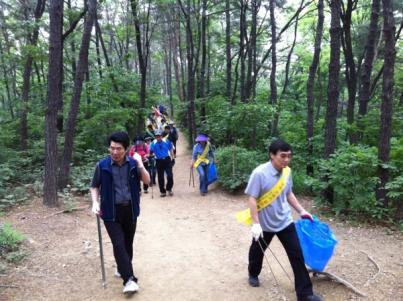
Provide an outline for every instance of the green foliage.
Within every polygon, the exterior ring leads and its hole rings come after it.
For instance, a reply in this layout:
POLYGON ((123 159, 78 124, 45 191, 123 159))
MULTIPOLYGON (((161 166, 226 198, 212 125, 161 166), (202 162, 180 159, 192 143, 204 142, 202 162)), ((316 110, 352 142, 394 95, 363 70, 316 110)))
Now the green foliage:
POLYGON ((359 145, 349 145, 339 150, 328 160, 320 160, 319 165, 319 172, 316 178, 307 178, 307 184, 319 195, 327 186, 327 182, 334 190, 334 199, 333 210, 337 213, 346 213, 351 212, 356 214, 365 213, 372 216, 377 215, 375 194, 374 193, 377 182, 376 172, 378 163, 377 158, 377 152, 376 148, 359 145), (328 179, 328 182, 323 181, 324 177, 328 179))
POLYGON ((19 248, 21 244, 25 239, 23 235, 18 231, 13 228, 10 224, 5 223, 0 225, 0 257, 2 257, 9 261, 13 262, 20 261, 24 257, 23 252, 19 248))
POLYGON ((401 175, 400 175, 388 182, 385 187, 388 191, 387 196, 393 201, 397 204, 399 202, 403 202, 403 176, 401 175))
MULTIPOLYGON (((225 97, 221 96, 216 96, 209 99, 205 102, 206 108, 206 119, 204 123, 199 121, 200 127, 200 131, 208 133, 216 145, 226 145, 232 142, 239 146, 246 148, 251 148, 254 139, 258 143, 257 148, 264 149, 264 140, 267 136, 268 126, 268 116, 272 116, 274 112, 273 107, 264 102, 242 103, 235 106, 230 105, 225 97)), ((197 107, 200 107, 200 102, 197 102, 197 107)))
POLYGON ((71 192, 76 193, 85 194, 88 190, 90 186, 90 180, 94 172, 96 162, 103 156, 98 154, 92 149, 88 149, 81 155, 81 159, 77 165, 73 164, 71 168, 71 192))
POLYGON ((233 191, 244 187, 247 183, 250 175, 254 168, 268 159, 260 152, 248 150, 244 148, 235 146, 229 146, 217 149, 216 154, 219 176, 219 183, 226 189, 233 191))
POLYGON ((5 259, 9 262, 16 264, 23 260, 28 254, 29 253, 25 250, 16 250, 18 251, 9 252, 5 257, 5 259))

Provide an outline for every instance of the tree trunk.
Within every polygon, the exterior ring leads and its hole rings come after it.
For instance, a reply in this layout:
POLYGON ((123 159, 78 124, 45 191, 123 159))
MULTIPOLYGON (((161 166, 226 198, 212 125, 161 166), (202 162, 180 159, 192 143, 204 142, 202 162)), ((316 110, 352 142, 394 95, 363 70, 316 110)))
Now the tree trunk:
POLYGON ((392 119, 393 97, 394 75, 395 58, 396 54, 395 45, 395 27, 393 13, 393 5, 392 0, 382 0, 383 8, 384 30, 383 28, 385 44, 384 53, 383 91, 381 109, 381 120, 380 133, 378 147, 378 158, 380 162, 378 169, 379 184, 376 190, 376 197, 378 202, 383 204, 384 209, 389 207, 386 187, 385 186, 389 178, 389 170, 383 166, 389 162, 390 152, 390 141, 392 130, 392 119))
POLYGON ((102 69, 102 64, 100 52, 99 37, 97 33, 95 33, 95 39, 96 57, 98 70, 99 78, 101 79, 103 78, 102 69))
MULTIPOLYGON (((328 94, 325 129, 325 141, 324 156, 326 160, 334 153, 336 146, 337 118, 337 109, 339 97, 339 85, 340 63, 340 48, 341 38, 340 15, 340 0, 332 0, 330 4, 331 12, 330 43, 330 58, 329 67, 328 90, 328 94)), ((328 202, 333 203, 333 189, 329 186, 324 192, 324 197, 328 202)), ((328 178, 323 180, 328 181, 328 178)))
POLYGON ((4 57, 3 44, 2 46, 1 39, 0 40, 0 54, 1 64, 3 71, 3 82, 5 86, 6 89, 7 101, 10 113, 11 120, 15 118, 15 116, 12 104, 12 98, 10 89, 10 85, 8 79, 8 73, 5 62, 4 57))
POLYGON ((207 48, 206 34, 208 23, 206 15, 207 7, 207 0, 202 0, 202 8, 201 31, 201 58, 199 88, 199 97, 201 100, 201 106, 200 117, 202 122, 205 121, 206 116, 205 99, 205 93, 206 71, 207 48))
POLYGON ((287 59, 285 71, 285 78, 283 88, 281 93, 281 97, 286 92, 289 82, 289 73, 291 62, 292 55, 296 44, 298 29, 299 18, 297 17, 296 21, 295 22, 294 33, 294 37, 292 45, 289 52, 287 56, 287 59))
POLYGON ((43 202, 45 206, 53 207, 58 205, 57 190, 57 108, 62 98, 62 89, 61 80, 63 72, 63 44, 62 40, 63 12, 63 0, 50 0, 49 16, 50 14, 49 53, 48 82, 48 96, 45 120, 45 159, 43 197, 43 202))
POLYGON ((314 46, 314 53, 313 57, 312 62, 309 69, 309 74, 307 84, 307 157, 308 159, 306 168, 307 170, 307 174, 313 176, 313 163, 310 158, 313 158, 313 147, 314 125, 314 97, 315 77, 318 67, 320 58, 321 46, 321 42, 323 34, 324 14, 324 5, 323 0, 318 0, 318 19, 316 28, 316 32, 314 46))
POLYGON ((187 64, 188 81, 187 88, 188 112, 189 143, 192 144, 196 135, 195 114, 195 103, 194 105, 195 97, 195 88, 196 90, 195 81, 195 73, 196 67, 194 62, 195 58, 194 50, 195 50, 193 38, 192 28, 190 16, 190 0, 187 1, 187 9, 185 10, 182 4, 181 0, 178 0, 185 19, 186 40, 187 64))
MULTIPOLYGON (((102 35, 101 29, 97 18, 95 21, 96 33, 98 37, 103 51, 106 64, 108 68, 111 68, 112 66, 112 65, 109 59, 107 51, 102 35)), ((120 91, 119 90, 112 72, 109 70, 109 75, 111 79, 114 90, 116 93, 120 91)))
POLYGON ((168 24, 170 24, 168 32, 169 32, 170 42, 170 46, 172 50, 172 57, 175 75, 176 83, 176 87, 179 100, 182 102, 185 100, 184 97, 182 80, 181 67, 180 54, 178 50, 179 39, 177 29, 174 22, 173 23, 173 18, 170 12, 167 12, 167 16, 168 24))
POLYGON ((245 50, 246 28, 246 4, 244 0, 241 0, 240 3, 241 4, 240 9, 241 9, 240 14, 240 33, 239 48, 240 70, 239 84, 240 86, 240 96, 241 102, 245 103, 249 100, 247 98, 246 100, 245 89, 245 71, 246 73, 245 66, 245 50))
MULTIPOLYGON (((28 128, 28 123, 27 119, 28 115, 28 109, 29 95, 31 74, 33 61, 33 58, 31 54, 28 54, 25 62, 23 76, 23 83, 22 94, 21 101, 22 99, 20 118, 20 137, 21 149, 25 151, 27 150, 28 128)), ((39 21, 44 11, 45 5, 46 0, 38 0, 34 13, 35 23, 32 34, 30 33, 27 40, 31 47, 36 47, 37 42, 39 34, 39 21)))
POLYGON ((137 130, 139 133, 143 131, 144 127, 144 118, 142 112, 145 108, 146 96, 147 72, 147 68, 149 48, 149 37, 147 36, 149 23, 150 4, 148 5, 147 18, 145 19, 146 25, 145 33, 143 31, 144 41, 142 41, 142 34, 140 28, 140 24, 137 0, 131 0, 130 3, 131 3, 132 13, 134 21, 135 34, 137 51, 137 56, 140 69, 141 76, 140 97, 140 113, 138 116, 137 130), (144 50, 143 47, 143 42, 145 42, 144 45, 144 50))
POLYGON ((372 0, 370 23, 368 31, 367 39, 365 47, 365 54, 364 61, 361 73, 361 83, 359 91, 359 100, 358 121, 358 125, 359 135, 362 136, 363 129, 363 125, 360 120, 367 114, 367 107, 370 97, 371 77, 373 66, 375 56, 378 32, 379 28, 378 26, 378 22, 380 11, 380 0, 372 0))
POLYGON ((277 58, 276 53, 276 32, 275 9, 275 0, 270 0, 269 3, 270 15, 271 37, 272 48, 271 57, 272 67, 271 65, 270 84, 270 102, 275 109, 275 111, 271 131, 271 136, 275 137, 278 133, 278 131, 279 109, 277 101, 277 96, 276 73, 277 58))
POLYGON ((67 123, 64 145, 64 149, 61 166, 59 172, 58 185, 60 190, 66 187, 68 183, 70 174, 70 167, 72 159, 75 131, 80 100, 85 75, 88 70, 88 57, 91 34, 92 29, 96 15, 97 7, 97 0, 88 0, 88 14, 84 24, 84 28, 76 71, 74 83, 74 91, 71 102, 67 123))
POLYGON ((251 14, 252 12, 251 28, 248 51, 247 50, 248 58, 248 66, 246 78, 245 91, 245 97, 249 102, 253 99, 252 96, 254 95, 253 90, 254 85, 253 78, 253 74, 255 66, 256 58, 256 51, 257 29, 257 16, 260 4, 260 1, 256 0, 252 0, 251 3, 251 14))
POLYGON ((356 67, 354 59, 353 48, 351 38, 351 33, 352 13, 355 8, 356 0, 348 0, 347 5, 346 11, 341 14, 341 18, 343 25, 343 35, 342 33, 343 51, 344 55, 346 64, 345 73, 346 83, 348 90, 347 118, 347 122, 350 127, 348 132, 348 136, 350 143, 357 143, 357 136, 352 132, 351 127, 354 122, 354 115, 356 95, 357 83, 357 78, 356 67))
POLYGON ((226 86, 226 95, 229 102, 231 99, 231 94, 232 76, 232 72, 231 45, 231 29, 230 8, 230 1, 226 0, 226 10, 225 14, 226 22, 226 30, 225 28, 226 34, 226 86))

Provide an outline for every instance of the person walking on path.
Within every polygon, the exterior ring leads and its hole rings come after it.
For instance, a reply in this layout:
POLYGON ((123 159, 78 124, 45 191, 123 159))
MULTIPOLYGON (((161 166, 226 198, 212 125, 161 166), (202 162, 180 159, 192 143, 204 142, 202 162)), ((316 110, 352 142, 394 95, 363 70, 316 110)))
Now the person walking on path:
POLYGON ((156 139, 151 143, 150 147, 150 151, 155 155, 156 159, 156 165, 158 177, 158 181, 160 192, 160 197, 165 197, 167 192, 169 196, 173 196, 173 192, 172 190, 174 182, 172 168, 175 162, 175 157, 173 151, 173 145, 171 141, 162 139, 162 130, 156 130, 155 135, 156 139), (165 173, 167 176, 167 183, 165 187, 165 173))
POLYGON ((200 133, 196 138, 196 143, 193 148, 191 166, 191 168, 196 168, 199 174, 199 179, 200 183, 199 188, 201 196, 205 196, 208 192, 208 171, 210 166, 214 160, 214 151, 209 141, 209 137, 207 135, 200 133))
POLYGON ((137 218, 140 212, 140 197, 139 193, 140 187, 140 179, 143 183, 148 184, 150 180, 149 175, 143 165, 140 155, 134 154, 132 158, 126 154, 130 141, 128 134, 125 132, 115 132, 108 137, 109 154, 111 154, 97 163, 90 190, 92 201, 92 212, 102 218, 106 229, 112 243, 114 256, 117 266, 117 271, 123 279, 123 293, 133 293, 139 290, 137 279, 134 275, 132 265, 133 253, 133 241, 136 230, 137 218))
MULTIPOLYGON (((133 157, 134 153, 138 153, 141 157, 144 166, 146 170, 150 173, 149 170, 149 160, 148 160, 150 153, 149 147, 145 142, 142 136, 138 135, 134 137, 133 141, 134 145, 130 148, 129 155, 131 157, 133 157)), ((144 193, 148 193, 148 189, 149 185, 145 183, 143 183, 143 185, 144 193)), ((141 187, 140 189, 140 194, 141 192, 141 187)))
POLYGON ((270 143, 269 150, 270 161, 258 166, 252 173, 249 179, 245 192, 249 197, 248 201, 250 213, 249 218, 253 224, 251 230, 253 238, 249 251, 249 263, 248 268, 250 285, 256 287, 260 285, 258 276, 261 272, 264 255, 264 251, 269 245, 274 235, 277 235, 285 250, 289 259, 294 275, 295 289, 298 301, 321 301, 322 299, 313 293, 312 284, 304 260, 300 244, 292 217, 290 205, 297 211, 302 218, 306 218, 313 221, 312 217, 301 205, 295 196, 292 190, 292 180, 291 171, 288 166, 291 160, 292 154, 291 146, 282 140, 278 139, 270 143))
POLYGON ((176 157, 177 147, 177 141, 179 137, 178 136, 178 132, 175 126, 173 121, 172 120, 167 123, 169 124, 165 126, 163 136, 164 139, 169 139, 172 143, 174 148, 173 149, 174 154, 176 157))

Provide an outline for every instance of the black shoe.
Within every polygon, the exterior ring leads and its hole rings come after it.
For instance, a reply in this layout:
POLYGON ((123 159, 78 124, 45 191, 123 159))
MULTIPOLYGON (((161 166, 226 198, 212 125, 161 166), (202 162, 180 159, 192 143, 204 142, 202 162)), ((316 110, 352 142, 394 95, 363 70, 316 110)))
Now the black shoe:
POLYGON ((303 297, 298 297, 298 301, 322 301, 322 299, 318 296, 314 294, 311 295, 303 297))
POLYGON ((148 190, 144 190, 144 193, 147 194, 148 192, 148 190))
POLYGON ((260 282, 258 276, 253 276, 249 275, 248 281, 250 286, 254 287, 258 287, 260 286, 260 282))
POLYGON ((166 193, 162 193, 161 192, 160 197, 166 197, 166 193))

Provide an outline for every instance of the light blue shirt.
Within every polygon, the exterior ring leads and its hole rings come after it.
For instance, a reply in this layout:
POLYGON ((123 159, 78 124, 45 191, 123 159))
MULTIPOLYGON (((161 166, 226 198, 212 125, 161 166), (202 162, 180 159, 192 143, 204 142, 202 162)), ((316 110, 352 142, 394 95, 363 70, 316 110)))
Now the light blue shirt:
POLYGON ((171 141, 170 140, 166 140, 162 139, 159 143, 156 139, 150 144, 150 151, 152 151, 155 155, 157 160, 158 159, 163 159, 170 155, 170 152, 169 152, 173 147, 173 145, 171 141))
MULTIPOLYGON (((278 232, 284 229, 293 222, 290 205, 287 200, 287 196, 292 190, 292 178, 290 173, 286 186, 278 198, 275 200, 268 206, 258 212, 259 222, 264 232, 278 232)), ((249 179, 248 184, 245 190, 245 194, 257 199, 272 188, 279 180, 281 173, 274 168, 271 162, 267 162, 258 166, 252 173, 249 179)))

